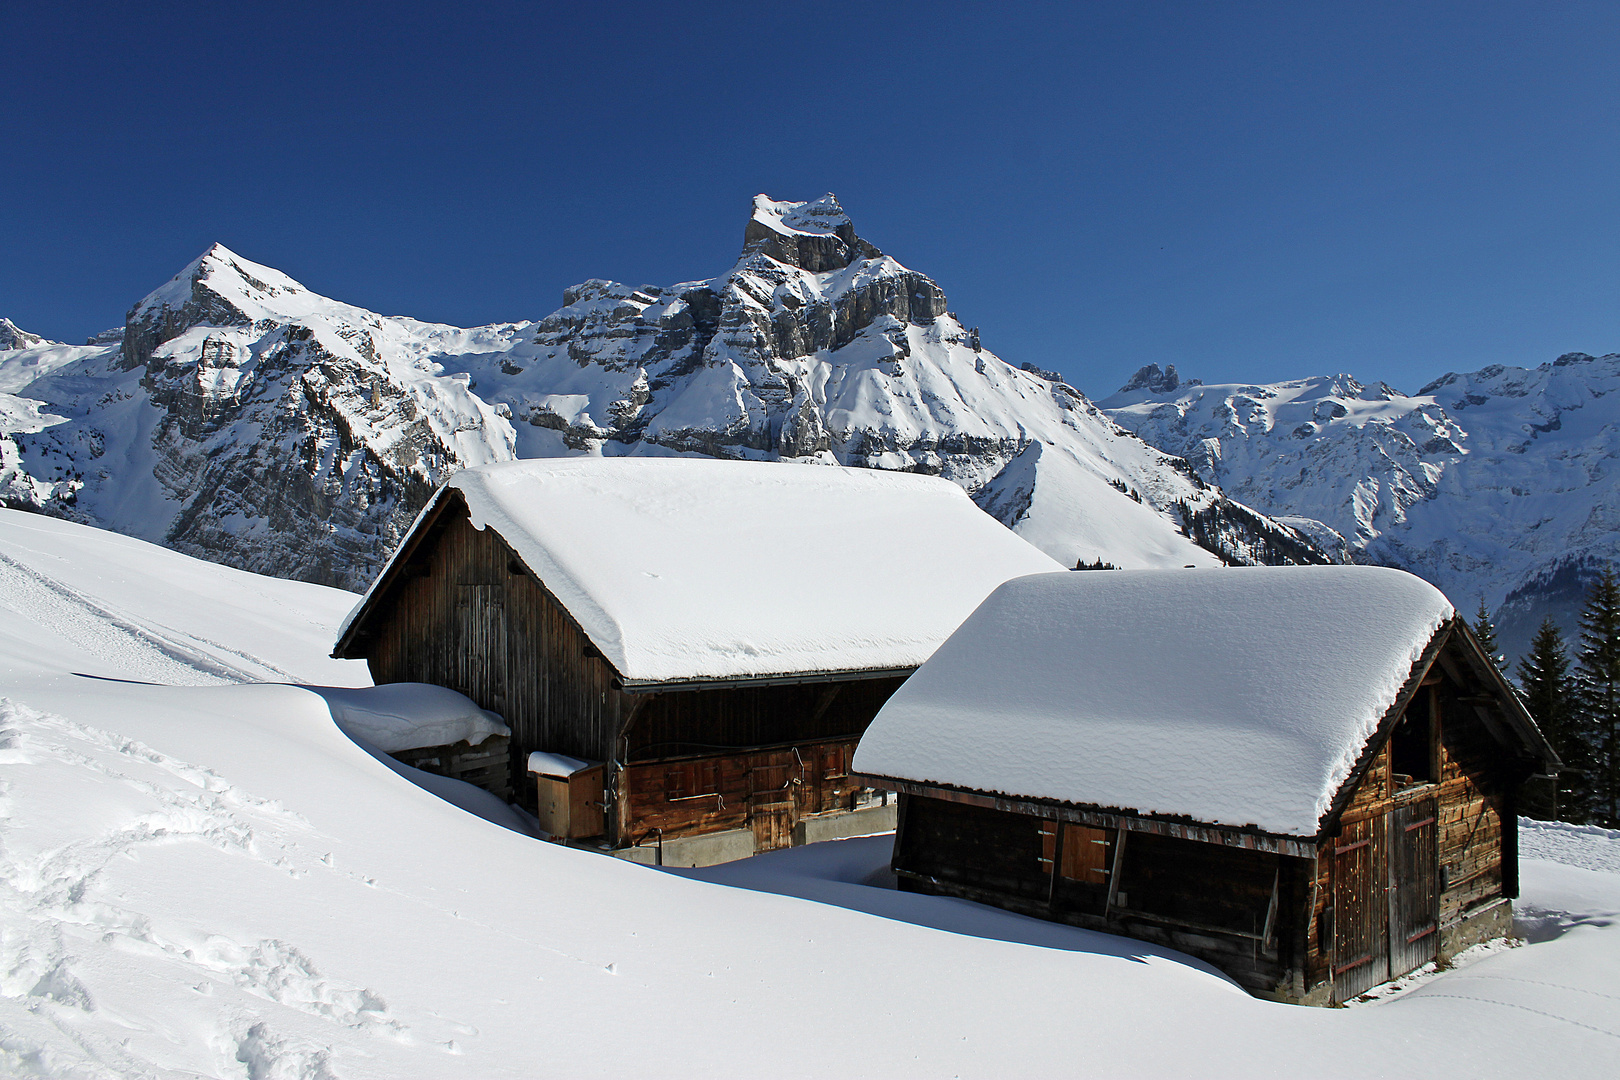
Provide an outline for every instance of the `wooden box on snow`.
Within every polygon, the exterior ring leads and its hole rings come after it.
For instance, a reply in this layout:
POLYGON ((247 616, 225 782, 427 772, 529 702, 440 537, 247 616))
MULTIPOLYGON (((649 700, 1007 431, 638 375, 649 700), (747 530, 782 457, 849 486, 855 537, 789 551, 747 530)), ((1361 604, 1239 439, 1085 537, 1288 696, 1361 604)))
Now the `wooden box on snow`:
POLYGON ((559 838, 576 839, 597 836, 604 834, 603 797, 603 765, 555 754, 532 753, 529 760, 529 770, 535 781, 537 796, 536 814, 542 829, 559 838))

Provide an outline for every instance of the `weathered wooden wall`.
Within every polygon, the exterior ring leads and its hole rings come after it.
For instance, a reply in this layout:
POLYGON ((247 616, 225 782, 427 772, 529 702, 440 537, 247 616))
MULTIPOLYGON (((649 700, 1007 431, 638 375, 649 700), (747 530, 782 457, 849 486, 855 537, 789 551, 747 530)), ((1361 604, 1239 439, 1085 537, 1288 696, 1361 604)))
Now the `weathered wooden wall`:
POLYGON ((410 749, 393 752, 389 756, 409 766, 470 783, 489 791, 501 799, 510 799, 509 738, 493 734, 477 745, 473 745, 464 740, 455 744, 410 749))
POLYGON ((637 712, 620 751, 625 762, 738 750, 796 742, 859 737, 904 678, 885 678, 864 680, 692 690, 654 694, 637 712))
POLYGON ((631 841, 640 841, 655 831, 667 838, 737 828, 752 828, 758 851, 790 846, 793 826, 807 815, 853 809, 866 789, 850 777, 849 766, 856 739, 846 738, 695 757, 632 763, 625 767, 621 781, 631 841))
POLYGON ((1438 892, 1436 934, 1510 894, 1504 887, 1504 869, 1517 855, 1507 851, 1516 820, 1508 809, 1515 779, 1504 764, 1502 751, 1474 708, 1483 693, 1449 646, 1440 656, 1420 694, 1432 694, 1436 733, 1434 782, 1400 790, 1395 784, 1389 743, 1380 747, 1340 819, 1340 835, 1324 841, 1318 861, 1308 916, 1305 974, 1308 987, 1337 982, 1336 999, 1401 972, 1422 946, 1432 952, 1439 943, 1390 939, 1388 905, 1344 901, 1347 879, 1364 875, 1381 896, 1384 883, 1408 877, 1390 863, 1402 850, 1396 842, 1429 817, 1434 817, 1433 866, 1409 870, 1439 877, 1436 883, 1407 882, 1409 892, 1431 887, 1438 892), (1335 940, 1341 945, 1338 967, 1357 959, 1341 954, 1349 942, 1367 940, 1375 957, 1393 957, 1381 978, 1359 979, 1335 972, 1335 940), (1354 846, 1366 839, 1366 849, 1354 846))
POLYGON ((1209 960, 1253 992, 1273 996, 1290 983, 1300 961, 1294 942, 1311 861, 1278 854, 1135 832, 1125 833, 1121 852, 1119 832, 917 795, 903 795, 893 865, 904 889, 970 898, 1027 914, 1152 941, 1209 960))
POLYGON ((493 530, 477 530, 468 522, 464 505, 452 499, 417 546, 391 589, 378 598, 367 625, 374 631, 361 644, 375 682, 421 681, 446 686, 469 696, 482 707, 501 714, 512 729, 509 785, 520 801, 532 805, 534 787, 524 768, 530 751, 543 750, 596 760, 612 758, 614 742, 637 697, 613 688, 613 673, 562 609, 516 562, 513 553, 493 530))

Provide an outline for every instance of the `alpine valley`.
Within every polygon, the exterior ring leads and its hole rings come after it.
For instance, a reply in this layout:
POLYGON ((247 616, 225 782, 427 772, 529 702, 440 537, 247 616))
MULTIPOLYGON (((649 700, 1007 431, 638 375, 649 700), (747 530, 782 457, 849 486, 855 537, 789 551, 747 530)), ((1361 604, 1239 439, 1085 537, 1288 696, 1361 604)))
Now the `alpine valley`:
MULTIPOLYGON (((312 293, 290 277, 215 246, 128 311, 124 325, 78 347, 52 343, 0 322, 0 501, 128 534, 246 570, 356 589, 365 587, 436 485, 461 468, 524 456, 686 454, 912 470, 942 475, 966 488, 986 510, 1067 565, 1102 562, 1127 567, 1328 561, 1308 537, 1231 500, 1186 462, 1127 433, 1056 374, 1001 361, 951 312, 939 286, 862 240, 832 195, 801 204, 756 197, 738 262, 720 277, 663 287, 590 280, 565 291, 562 308, 542 318, 466 329, 373 313, 312 293)), ((881 543, 881 537, 828 540, 881 543)))
POLYGON ((1493 365, 1468 374, 1445 374, 1409 396, 1381 383, 1367 387, 1345 374, 1264 385, 1200 383, 1153 364, 1140 370, 1118 393, 1097 403, 1112 419, 1164 451, 1182 456, 1204 481, 1300 530, 1337 557, 1401 567, 1429 579, 1469 612, 1480 599, 1493 612, 1500 646, 1509 657, 1523 654, 1543 617, 1551 614, 1571 639, 1586 590, 1602 566, 1620 560, 1620 412, 1620 355, 1569 353, 1534 368, 1493 365))

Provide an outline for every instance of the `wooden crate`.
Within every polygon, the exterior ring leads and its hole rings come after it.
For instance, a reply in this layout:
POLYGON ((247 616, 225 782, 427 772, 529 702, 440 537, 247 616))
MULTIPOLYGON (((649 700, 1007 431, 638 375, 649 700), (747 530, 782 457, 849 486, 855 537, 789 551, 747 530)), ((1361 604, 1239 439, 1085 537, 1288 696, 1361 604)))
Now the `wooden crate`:
POLYGON ((604 833, 604 818, 601 804, 603 797, 603 766, 599 764, 584 769, 567 777, 561 777, 533 774, 537 792, 537 815, 542 829, 557 837, 576 839, 598 836, 604 833))

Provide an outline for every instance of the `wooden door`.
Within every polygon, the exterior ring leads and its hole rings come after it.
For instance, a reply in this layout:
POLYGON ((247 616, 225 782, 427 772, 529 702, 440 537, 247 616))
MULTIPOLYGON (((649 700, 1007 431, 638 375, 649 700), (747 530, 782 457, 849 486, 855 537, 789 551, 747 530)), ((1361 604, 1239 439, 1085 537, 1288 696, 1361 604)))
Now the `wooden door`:
POLYGON ((1436 957, 1438 948, 1438 897, 1436 801, 1430 799, 1398 808, 1391 812, 1387 828, 1389 860, 1389 889, 1388 893, 1390 953, 1389 964, 1392 975, 1399 975, 1421 966, 1436 957))
POLYGON ((749 823, 756 836, 756 850, 765 851, 791 846, 795 795, 795 786, 791 782, 790 766, 785 763, 756 763, 749 772, 750 784, 748 810, 749 823))
POLYGON ((457 587, 454 631, 449 637, 449 645, 454 651, 447 669, 457 674, 456 684, 451 687, 473 699, 480 707, 503 715, 507 712, 506 688, 508 665, 503 587, 496 585, 462 585, 457 587))
POLYGON ((1344 825, 1340 836, 1334 841, 1333 880, 1333 953, 1334 999, 1342 1003, 1389 978, 1388 947, 1388 912, 1384 894, 1385 874, 1383 850, 1384 815, 1344 825))

